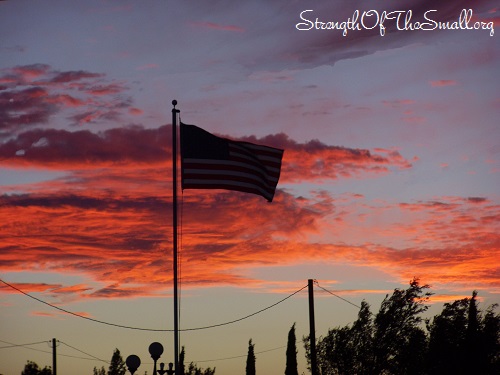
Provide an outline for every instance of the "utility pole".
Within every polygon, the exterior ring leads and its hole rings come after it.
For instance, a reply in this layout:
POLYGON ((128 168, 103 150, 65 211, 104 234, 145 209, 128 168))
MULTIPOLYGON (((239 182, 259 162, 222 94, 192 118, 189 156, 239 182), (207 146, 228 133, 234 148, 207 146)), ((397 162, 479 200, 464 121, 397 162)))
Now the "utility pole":
POLYGON ((57 359, 56 352, 56 340, 54 337, 52 340, 52 363, 53 361, 52 370, 52 375, 57 375, 57 364, 56 357, 57 359))
POLYGON ((310 345, 311 367, 311 375, 318 375, 317 362, 316 346, 315 329, 315 320, 314 307, 313 284, 313 279, 309 279, 308 282, 309 307, 309 313, 310 333, 309 338, 310 336, 310 345))

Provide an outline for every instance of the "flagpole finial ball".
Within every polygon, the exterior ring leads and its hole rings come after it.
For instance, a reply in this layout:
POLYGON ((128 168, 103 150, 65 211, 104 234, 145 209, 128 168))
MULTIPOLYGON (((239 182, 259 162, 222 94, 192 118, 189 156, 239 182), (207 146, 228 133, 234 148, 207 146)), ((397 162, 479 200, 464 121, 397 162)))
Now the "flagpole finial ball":
POLYGON ((175 107, 177 104, 177 100, 172 100, 172 105, 175 107))

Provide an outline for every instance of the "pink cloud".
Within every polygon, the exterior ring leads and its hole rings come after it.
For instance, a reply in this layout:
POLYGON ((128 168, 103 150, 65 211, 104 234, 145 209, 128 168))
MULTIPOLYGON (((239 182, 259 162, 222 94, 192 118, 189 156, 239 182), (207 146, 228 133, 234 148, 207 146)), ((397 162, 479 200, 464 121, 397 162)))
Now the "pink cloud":
POLYGON ((74 120, 77 124, 100 121, 112 121, 117 120, 122 112, 131 106, 131 98, 117 99, 116 94, 122 93, 128 89, 121 83, 114 81, 108 82, 102 74, 83 71, 62 71, 52 70, 50 66, 43 64, 35 64, 24 66, 17 66, 10 69, 4 69, 0 80, 4 85, 0 87, 0 127, 3 131, 4 135, 11 131, 18 132, 28 127, 47 124, 54 115, 69 108, 73 109, 73 113, 69 118, 74 120), (82 111, 75 113, 75 108, 82 111))
POLYGON ((432 87, 441 87, 457 85, 458 83, 457 81, 453 80, 438 80, 436 81, 431 81, 430 83, 432 87))
POLYGON ((133 115, 141 115, 145 112, 144 111, 138 108, 133 107, 129 109, 129 113, 133 115))
POLYGON ((196 27, 198 27, 208 29, 227 31, 236 32, 242 32, 246 31, 242 28, 238 26, 232 25, 224 25, 216 23, 203 21, 192 21, 194 22, 190 22, 190 24, 196 27))
MULTIPOLYGON (((68 132, 63 130, 41 129, 26 132, 0 146, 0 154, 4 159, 4 164, 19 165, 42 165, 46 168, 80 168, 95 167, 100 164, 107 165, 118 161, 141 164, 145 162, 164 165, 168 161, 170 138, 169 127, 165 126, 155 129, 146 129, 137 127, 111 129, 95 135, 89 131, 68 132), (32 145, 42 138, 47 139, 45 147, 32 148, 32 145), (20 149, 25 151, 22 157, 15 155, 20 149)), ((260 138, 246 137, 239 139, 259 144, 265 144, 286 150, 283 161, 282 182, 316 181, 324 181, 329 179, 357 177, 363 173, 382 174, 389 173, 391 168, 404 169, 411 168, 411 163, 395 150, 378 149, 373 152, 369 150, 327 145, 315 140, 304 143, 298 143, 284 134, 276 134, 260 138)), ((114 115, 113 111, 95 111, 73 116, 74 121, 89 122, 102 117, 107 118, 114 115)), ((134 168, 133 163, 128 168, 134 168)))
POLYGON ((140 66, 135 69, 139 70, 144 70, 155 69, 159 67, 159 65, 158 64, 150 63, 152 64, 148 64, 140 66))
POLYGON ((426 117, 420 116, 406 116, 408 117, 403 117, 402 120, 409 123, 421 123, 426 122, 426 117))
POLYGON ((103 95, 116 94, 122 92, 125 88, 120 84, 116 83, 112 83, 112 84, 97 85, 90 87, 88 87, 85 91, 93 95, 99 95, 99 96, 103 95))
POLYGON ((384 100, 382 103, 386 106, 387 106, 395 108, 408 105, 415 104, 415 101, 410 99, 403 99, 399 100, 384 100))

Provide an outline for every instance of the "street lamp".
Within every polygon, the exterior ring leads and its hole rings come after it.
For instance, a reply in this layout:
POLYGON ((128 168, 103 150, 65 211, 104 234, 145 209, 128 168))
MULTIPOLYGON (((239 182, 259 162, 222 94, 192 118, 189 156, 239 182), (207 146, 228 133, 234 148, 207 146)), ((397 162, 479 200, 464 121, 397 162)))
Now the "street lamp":
POLYGON ((141 363, 140 358, 136 355, 129 355, 126 360, 126 364, 131 374, 132 375, 133 375, 140 365, 141 363))
MULTIPOLYGON (((162 345, 157 342, 153 342, 149 347, 149 352, 154 363, 153 375, 157 374, 162 375, 166 374, 169 375, 174 375, 175 371, 173 368, 173 364, 169 362, 169 370, 164 369, 165 365, 164 363, 160 363, 160 370, 157 370, 157 362, 164 350, 162 345)), ((135 355, 129 355, 126 360, 126 364, 131 375, 134 375, 135 372, 140 365, 141 362, 139 357, 135 355)))

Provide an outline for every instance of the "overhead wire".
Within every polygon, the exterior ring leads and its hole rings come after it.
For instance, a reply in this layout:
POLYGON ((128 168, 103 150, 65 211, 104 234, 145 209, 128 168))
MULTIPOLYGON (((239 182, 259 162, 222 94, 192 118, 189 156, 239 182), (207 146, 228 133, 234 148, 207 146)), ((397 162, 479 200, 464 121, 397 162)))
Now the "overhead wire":
MULTIPOLYGON (((235 359, 246 357, 247 357, 247 354, 243 355, 241 355, 230 357, 216 359, 202 360, 194 361, 197 363, 213 362, 220 361, 235 359)), ((264 350, 257 352, 254 353, 255 355, 264 353, 278 350, 287 347, 286 345, 284 346, 282 346, 275 348, 264 350)))
MULTIPOLYGON (((46 344, 50 344, 52 340, 47 340, 33 343, 23 344, 15 344, 4 340, 0 340, 0 342, 5 343, 10 345, 8 346, 0 347, 0 349, 14 348, 16 347, 18 348, 23 347, 23 348, 37 351, 48 354, 52 354, 52 352, 50 351, 38 349, 27 347, 33 345, 46 344)), ((80 357, 61 353, 56 354, 59 356, 87 360, 97 360, 108 364, 111 362, 99 358, 91 354, 85 352, 66 343, 59 340, 57 340, 57 343, 62 344, 87 356, 91 358, 80 357)))
MULTIPOLYGON (((86 360, 95 360, 106 363, 106 364, 110 364, 110 361, 104 360, 98 357, 86 352, 71 345, 63 341, 57 340, 57 342, 68 347, 91 358, 89 358, 76 356, 65 354, 59 352, 57 356, 62 356, 72 358, 86 360)), ((0 342, 11 344, 8 346, 0 347, 0 349, 12 348, 17 347, 25 347, 28 349, 36 350, 44 353, 51 354, 50 351, 39 350, 27 347, 33 345, 46 344, 50 343, 50 340, 42 341, 33 343, 21 344, 14 344, 0 339, 0 342)), ((197 363, 216 362, 235 359, 247 357, 247 354, 235 356, 222 358, 203 360, 199 360, 193 362, 197 363)), ((274 351, 282 349, 287 347, 286 345, 278 347, 255 352, 256 355, 274 351)), ((149 364, 148 362, 143 364, 149 364)))
MULTIPOLYGON (((1 342, 9 344, 11 345, 7 346, 0 347, 0 349, 4 349, 18 347, 24 347, 41 344, 43 343, 47 343, 47 341, 43 341, 39 342, 24 344, 14 344, 6 341, 0 340, 0 342, 1 342)), ((27 349, 31 349, 33 348, 29 348, 27 349)))
MULTIPOLYGON (((113 326, 123 328, 150 331, 166 331, 171 332, 174 330, 156 329, 142 328, 126 326, 105 322, 95 319, 86 317, 61 308, 39 299, 0 279, 1 282, 15 290, 25 295, 49 306, 74 316, 90 320, 99 323, 113 326)), ((222 326, 238 322, 258 314, 274 307, 295 295, 309 286, 306 285, 277 302, 267 307, 253 313, 237 319, 223 323, 215 324, 209 326, 193 328, 182 329, 179 331, 190 331, 213 328, 222 326)), ((84 354, 91 358, 85 358, 62 354, 59 355, 73 358, 89 360, 95 360, 109 364, 109 361, 104 360, 77 348, 64 342, 58 340, 58 342, 74 350, 84 354)), ((1 340, 0 341, 9 344, 9 346, 0 347, 0 349, 4 349, 18 347, 24 347, 27 349, 35 350, 46 353, 51 353, 48 351, 30 348, 28 346, 46 343, 49 341, 44 341, 25 344, 15 344, 1 340)), ((314 280, 315 285, 320 289, 337 298, 359 309, 360 306, 319 285, 318 281, 314 280)), ((215 362, 236 359, 245 357, 247 355, 241 355, 237 356, 227 357, 215 359, 201 360, 195 361, 198 363, 215 362)), ((269 349, 257 352, 254 354, 260 354, 277 350, 284 348, 285 346, 269 349)))
MULTIPOLYGON (((144 331, 159 332, 173 332, 173 329, 161 329, 147 328, 135 327, 117 324, 103 321, 78 314, 54 305, 25 292, 1 279, 0 282, 24 295, 50 307, 71 315, 97 323, 103 324, 120 328, 144 331)), ((193 331, 209 329, 223 326, 239 322, 261 313, 274 307, 290 298, 305 289, 308 286, 306 285, 284 298, 273 304, 255 312, 234 320, 206 326, 191 328, 181 329, 178 331, 193 331)))
POLYGON ((362 307, 354 303, 332 292, 320 286, 317 280, 314 280, 314 284, 315 283, 317 287, 330 294, 355 307, 359 309, 362 307))
MULTIPOLYGON (((85 352, 70 345, 64 342, 58 340, 60 343, 72 349, 88 356, 92 358, 91 359, 94 359, 108 364, 111 362, 99 358, 95 356, 85 352)), ((88 359, 90 358, 81 358, 84 359, 88 359)), ((76 358, 78 358, 77 356, 76 358)))
POLYGON ((199 328, 184 329, 181 331, 191 331, 195 330, 213 328, 222 326, 238 322, 256 315, 274 307, 295 295, 303 290, 309 286, 305 284, 305 286, 296 291, 279 301, 269 306, 258 311, 238 319, 232 320, 234 321, 229 321, 224 323, 216 324, 199 328))

